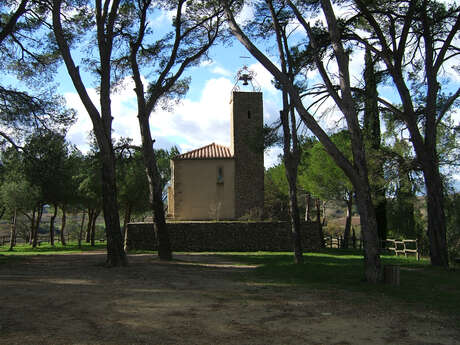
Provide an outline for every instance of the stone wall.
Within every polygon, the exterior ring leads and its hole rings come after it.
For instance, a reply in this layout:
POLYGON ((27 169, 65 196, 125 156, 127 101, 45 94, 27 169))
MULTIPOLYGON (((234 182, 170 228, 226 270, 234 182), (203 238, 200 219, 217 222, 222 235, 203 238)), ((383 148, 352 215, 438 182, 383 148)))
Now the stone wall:
MULTIPOLYGON (((170 222, 167 224, 173 251, 189 251, 193 252, 212 251, 292 251, 291 235, 289 223, 285 222, 170 222)), ((128 234, 127 245, 129 250, 156 250, 153 223, 129 223, 128 228, 128 234)), ((316 223, 302 223, 302 244, 305 251, 317 250, 320 246, 320 237, 316 223)))

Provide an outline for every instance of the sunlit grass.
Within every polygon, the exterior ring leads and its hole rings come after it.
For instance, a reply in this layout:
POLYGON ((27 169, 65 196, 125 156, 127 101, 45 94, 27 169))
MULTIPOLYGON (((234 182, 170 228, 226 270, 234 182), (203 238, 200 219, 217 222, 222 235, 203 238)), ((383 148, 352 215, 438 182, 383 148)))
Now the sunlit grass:
POLYGON ((80 252, 90 251, 97 250, 102 250, 106 249, 106 243, 97 242, 93 247, 89 243, 83 242, 81 248, 78 247, 78 242, 74 241, 75 242, 70 242, 64 247, 61 243, 56 243, 55 246, 52 246, 48 243, 43 243, 35 248, 28 244, 20 244, 16 245, 12 251, 9 251, 9 244, 6 244, 0 247, 0 256, 18 256, 41 255, 45 255, 62 254, 80 252))
POLYGON ((304 263, 300 265, 293 264, 293 255, 289 253, 232 253, 232 258, 242 263, 259 265, 255 272, 256 278, 263 282, 279 283, 305 286, 316 289, 329 289, 336 290, 338 295, 343 290, 365 293, 375 297, 382 296, 390 297, 404 304, 446 312, 460 317, 460 269, 448 269, 431 266, 427 258, 418 261, 413 257, 401 257, 382 255, 382 265, 400 265, 400 286, 392 286, 381 284, 369 284, 364 279, 364 266, 362 252, 349 250, 325 250, 319 253, 304 253, 304 263))

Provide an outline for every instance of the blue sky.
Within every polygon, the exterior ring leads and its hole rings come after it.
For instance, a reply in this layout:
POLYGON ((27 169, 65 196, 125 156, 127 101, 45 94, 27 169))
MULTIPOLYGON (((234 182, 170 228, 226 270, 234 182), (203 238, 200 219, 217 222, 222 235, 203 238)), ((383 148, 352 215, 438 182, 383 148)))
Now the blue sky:
MULTIPOLYGON (((229 99, 237 71, 245 64, 256 73, 256 81, 261 86, 264 98, 264 121, 269 124, 277 120, 280 107, 280 93, 271 85, 272 76, 248 54, 246 49, 236 40, 231 46, 218 45, 212 48, 209 53, 211 61, 189 69, 185 74, 191 77, 190 89, 187 95, 169 112, 157 108, 151 116, 151 129, 157 148, 169 148, 174 145, 178 146, 182 153, 214 142, 224 145, 229 145, 230 137, 230 112, 229 99)), ((136 116, 136 103, 131 79, 127 78, 122 89, 112 97, 112 102, 114 137, 132 137, 135 143, 141 143, 136 116)), ((76 124, 69 130, 68 139, 85 152, 88 148, 88 134, 92 127, 91 122, 82 105, 63 66, 58 76, 59 90, 65 97, 69 106, 78 110, 79 118, 76 124)), ((334 110, 334 105, 331 100, 323 107, 330 111, 320 119, 321 124, 328 130, 336 130, 344 126, 341 114, 334 110)), ((354 75, 352 79, 355 84, 360 78, 365 54, 359 51, 351 56, 350 69, 354 75)), ((278 162, 278 156, 281 152, 280 147, 266 151, 265 158, 265 166, 270 167, 278 162)), ((382 85, 379 90, 381 95, 394 101, 397 94, 391 86, 382 85)), ((168 26, 171 14, 161 14, 155 24, 158 27, 168 26)), ((456 80, 456 85, 460 85, 460 76, 450 72, 449 67, 445 73, 456 80)), ((318 79, 317 72, 313 71, 308 75, 313 85, 318 79)), ((97 95, 94 89, 87 89, 97 105, 97 95)), ((460 114, 457 110, 455 117, 456 124, 460 122, 460 114)), ((335 68, 334 64, 327 64, 333 74, 335 68)), ((244 13, 247 18, 252 13, 244 13)), ((460 180, 460 174, 456 178, 460 180)))
MULTIPOLYGON (((182 153, 214 142, 224 145, 230 145, 230 107, 229 102, 232 89, 235 83, 235 77, 239 69, 245 64, 256 73, 256 82, 261 86, 264 97, 264 119, 266 123, 271 123, 276 120, 278 116, 280 97, 279 93, 271 84, 271 76, 250 56, 239 42, 235 42, 230 46, 217 46, 212 48, 209 54, 211 61, 189 69, 185 75, 191 77, 190 89, 186 96, 169 112, 157 108, 151 116, 151 129, 158 148, 169 148, 174 145, 178 146, 182 153)), ((127 78, 122 89, 112 96, 112 104, 114 137, 129 137, 134 139, 135 143, 140 143, 140 138, 136 115, 136 102, 131 79, 127 78)), ((88 149, 88 134, 92 127, 91 122, 82 105, 63 66, 58 74, 59 90, 65 97, 69 106, 75 108, 78 113, 78 122, 69 130, 68 139, 83 151, 88 149)), ((271 166, 277 162, 280 149, 276 148, 268 151, 265 158, 266 166, 271 166)), ((97 105, 97 97, 95 89, 88 89, 89 94, 97 105)))

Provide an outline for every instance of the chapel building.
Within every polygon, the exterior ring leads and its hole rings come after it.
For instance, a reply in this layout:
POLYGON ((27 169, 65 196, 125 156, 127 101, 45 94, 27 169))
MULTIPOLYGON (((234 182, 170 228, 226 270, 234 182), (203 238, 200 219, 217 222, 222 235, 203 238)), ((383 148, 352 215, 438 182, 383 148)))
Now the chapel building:
POLYGON ((249 92, 233 91, 230 102, 231 107, 230 130, 230 147, 219 145, 214 143, 179 155, 171 160, 171 183, 168 189, 168 218, 175 220, 224 220, 238 219, 246 215, 263 210, 264 198, 264 168, 263 145, 263 108, 261 92, 249 92))

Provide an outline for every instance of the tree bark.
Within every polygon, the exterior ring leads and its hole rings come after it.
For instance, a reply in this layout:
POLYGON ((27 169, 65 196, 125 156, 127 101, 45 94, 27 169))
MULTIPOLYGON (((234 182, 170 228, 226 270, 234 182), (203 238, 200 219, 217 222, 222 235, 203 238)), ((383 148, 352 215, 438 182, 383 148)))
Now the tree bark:
POLYGON ((83 231, 85 219, 86 214, 84 210, 83 211, 83 212, 81 224, 79 233, 78 242, 78 247, 81 248, 81 244, 82 240, 83 231))
POLYGON ((90 236, 90 240, 91 246, 95 247, 95 240, 96 226, 96 222, 100 212, 99 210, 95 210, 93 216, 91 223, 90 236))
POLYGON ((52 216, 50 218, 50 226, 49 230, 50 242, 51 246, 54 246, 54 225, 57 214, 57 204, 54 204, 54 212, 52 216))
POLYGON ((347 211, 346 222, 344 232, 343 248, 348 250, 349 244, 350 232, 351 228, 352 218, 352 201, 353 203, 352 193, 348 193, 348 196, 346 201, 347 205, 347 211))
POLYGON ((126 253, 127 249, 128 232, 128 228, 127 226, 130 221, 131 215, 131 211, 132 207, 131 204, 127 204, 125 209, 125 213, 123 226, 124 234, 124 250, 126 253))
POLYGON ((33 227, 33 238, 32 247, 35 248, 37 247, 38 242, 38 238, 39 228, 43 212, 43 205, 39 205, 37 209, 37 215, 35 219, 35 223, 33 227))
MULTIPOLYGON (((289 186, 289 212, 294 251, 294 262, 297 264, 303 263, 303 255, 301 239, 300 218, 298 207, 297 194, 297 183, 298 167, 300 160, 300 156, 294 110, 290 103, 288 93, 283 89, 282 96, 283 109, 280 112, 280 119, 283 131, 283 154, 286 176, 289 186)), ((267 3, 269 7, 272 19, 272 24, 276 37, 282 72, 289 77, 293 83, 294 77, 292 71, 292 62, 290 58, 288 45, 286 36, 284 32, 285 28, 279 23, 272 1, 268 0, 267 3)))
MULTIPOLYGON (((159 171, 153 146, 154 142, 150 130, 149 117, 158 98, 158 96, 150 94, 148 102, 146 102, 143 83, 141 79, 137 57, 138 50, 141 45, 146 28, 145 21, 145 12, 144 10, 139 35, 137 41, 131 43, 130 62, 134 81, 136 86, 135 90, 137 98, 138 112, 138 119, 142 142, 142 150, 144 163, 149 186, 149 201, 153 216, 154 226, 153 228, 158 250, 158 257, 162 260, 172 260, 172 250, 166 223, 162 194, 159 171)), ((180 28, 180 24, 176 28, 176 38, 174 51, 176 51, 180 42, 178 41, 177 32, 180 28)), ((177 12, 178 19, 180 22, 182 0, 177 12)), ((156 87, 160 88, 163 76, 158 81, 156 87)), ((161 95, 162 90, 157 90, 161 95)), ((168 71, 164 70, 163 75, 168 71)))
POLYGON ((11 251, 13 250, 16 243, 16 231, 17 215, 17 211, 15 207, 12 219, 11 227, 10 240, 10 246, 9 251, 11 251))
POLYGON ((424 164, 423 169, 424 177, 427 190, 428 233, 428 235, 430 242, 430 257, 432 265, 448 267, 449 262, 448 257, 446 235, 446 219, 444 209, 444 202, 443 187, 440 175, 439 170, 435 164, 424 164))
POLYGON ((31 222, 30 226, 30 230, 29 243, 31 246, 33 243, 34 233, 35 225, 36 209, 35 207, 32 211, 32 217, 30 217, 30 222, 31 222))
POLYGON ((315 202, 316 208, 316 220, 318 228, 318 233, 320 238, 321 248, 325 248, 325 244, 323 228, 321 218, 321 202, 319 198, 316 198, 315 202))
POLYGON ((90 239, 93 220, 94 215, 95 213, 95 209, 88 208, 88 222, 85 237, 85 241, 86 243, 90 243, 90 239))
POLYGON ((301 240, 301 236, 300 217, 298 208, 297 197, 297 164, 290 159, 285 160, 286 171, 286 175, 288 180, 289 186, 289 211, 290 217, 291 231, 294 247, 294 261, 297 265, 303 263, 303 252, 301 240))
MULTIPOLYGON (((430 248, 431 264, 439 266, 448 267, 448 259, 446 241, 446 222, 444 210, 443 187, 439 170, 439 162, 436 148, 438 144, 437 135, 439 125, 460 95, 460 88, 441 102, 439 95, 448 93, 440 89, 442 85, 437 79, 440 71, 446 62, 457 54, 454 40, 460 29, 460 17, 446 16, 451 23, 439 23, 430 16, 432 12, 428 7, 430 2, 426 1, 418 2, 410 2, 404 17, 402 30, 391 37, 385 34, 384 26, 389 23, 382 23, 374 17, 365 2, 356 0, 356 4, 366 21, 373 30, 378 43, 362 41, 380 56, 386 67, 398 92, 403 109, 391 105, 387 108, 394 113, 396 118, 404 121, 410 134, 410 139, 413 145, 418 162, 421 166, 424 176, 427 195, 428 231, 428 236, 430 240, 430 248), (424 78, 423 84, 417 91, 412 94, 406 82, 404 70, 406 66, 407 49, 420 48, 419 52, 421 56, 419 67, 424 78), (435 26, 443 26, 442 35, 437 35, 433 32, 438 30, 435 26), (410 36, 412 32, 411 27, 419 27, 414 36, 410 36), (424 102, 423 106, 418 104, 421 98, 424 102), (406 44, 412 40, 414 44, 406 44)), ((395 18, 400 17, 401 13, 388 13, 387 16, 392 25, 392 29, 396 29, 395 18)), ((414 79, 410 78, 408 82, 412 83, 414 79)))
POLYGON ((115 159, 112 141, 112 124, 111 99, 110 95, 111 89, 111 57, 114 39, 116 35, 114 31, 119 8, 120 0, 106 1, 96 1, 95 11, 97 42, 99 57, 98 71, 100 75, 99 90, 100 112, 91 100, 82 79, 78 68, 73 60, 70 49, 61 25, 61 6, 62 0, 54 0, 52 12, 53 31, 61 54, 65 63, 68 73, 81 100, 91 119, 95 135, 100 152, 100 157, 102 165, 102 187, 103 209, 107 238, 107 266, 127 265, 127 258, 124 251, 118 210, 116 176, 115 171, 115 159))
POLYGON ((375 66, 370 48, 366 46, 365 59, 364 81, 365 83, 365 95, 364 125, 363 131, 369 154, 367 159, 370 163, 370 176, 372 176, 371 190, 373 192, 378 234, 383 246, 387 237, 386 198, 386 194, 384 170, 383 166, 384 162, 377 153, 381 150, 381 142, 380 115, 378 105, 378 99, 377 82, 375 70, 375 66))
POLYGON ((147 116, 139 116, 139 123, 141 131, 143 156, 146 169, 147 178, 149 183, 149 200, 153 213, 155 237, 157 242, 158 252, 158 257, 163 260, 172 260, 172 253, 170 241, 166 223, 163 201, 162 200, 162 193, 160 181, 160 177, 158 169, 150 131, 150 127, 147 116))
POLYGON ((382 270, 379 252, 379 240, 377 230, 377 226, 374 207, 371 198, 369 187, 368 185, 366 186, 360 186, 355 190, 356 194, 356 203, 360 214, 361 232, 363 241, 365 265, 365 275, 367 280, 371 282, 377 282, 382 280, 382 270))
MULTIPOLYGON (((328 76, 323 64, 318 55, 315 61, 328 91, 345 117, 351 138, 353 157, 353 164, 341 153, 324 130, 319 125, 315 119, 304 106, 297 89, 285 74, 280 71, 274 63, 255 46, 243 32, 236 22, 227 1, 225 9, 229 26, 233 34, 262 65, 270 72, 288 93, 302 120, 324 146, 326 150, 351 181, 356 192, 358 209, 359 210, 364 232, 368 232, 366 244, 367 248, 364 260, 366 280, 375 284, 381 277, 381 268, 378 247, 377 225, 373 208, 368 179, 365 153, 358 116, 351 91, 349 71, 349 63, 348 54, 344 49, 341 43, 341 32, 330 1, 326 0, 321 0, 321 6, 327 22, 329 34, 338 68, 340 92, 335 88, 328 76)), ((295 6, 288 0, 288 4, 293 10, 301 25, 306 29, 311 43, 315 46, 314 36, 310 27, 295 6)))
POLYGON ((62 206, 62 210, 61 227, 60 236, 61 244, 64 246, 66 246, 65 234, 66 220, 66 207, 64 206, 62 206))
POLYGON ((311 197, 310 193, 307 192, 305 198, 305 221, 307 222, 311 222, 311 197))

